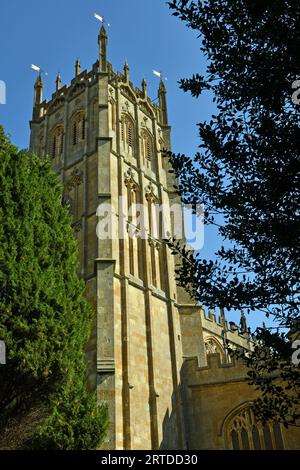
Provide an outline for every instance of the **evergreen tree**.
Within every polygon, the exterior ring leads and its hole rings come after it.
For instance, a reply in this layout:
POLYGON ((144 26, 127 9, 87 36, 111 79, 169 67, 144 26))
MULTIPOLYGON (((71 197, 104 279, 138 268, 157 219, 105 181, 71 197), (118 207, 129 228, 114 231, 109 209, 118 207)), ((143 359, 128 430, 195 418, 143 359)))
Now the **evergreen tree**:
POLYGON ((292 101, 292 85, 299 76, 300 24, 300 3, 295 0, 198 0, 173 0, 168 2, 173 14, 199 33, 202 51, 207 61, 206 75, 195 74, 191 79, 181 79, 180 87, 198 98, 204 90, 210 90, 218 110, 210 121, 199 123, 200 151, 193 157, 168 154, 179 182, 179 191, 186 204, 205 204, 205 222, 217 226, 220 237, 227 242, 216 254, 216 260, 207 260, 193 255, 176 244, 172 247, 183 256, 183 264, 178 270, 178 280, 197 300, 211 308, 218 307, 237 310, 246 309, 272 316, 280 329, 279 333, 263 327, 256 331, 256 346, 250 357, 246 358, 252 382, 262 391, 262 398, 257 401, 256 412, 262 419, 279 418, 286 424, 295 424, 299 416, 300 384, 299 367, 292 363, 292 345, 289 334, 295 339, 299 333, 299 250, 300 228, 299 213, 300 193, 299 189, 300 151, 299 106, 292 101))
POLYGON ((51 162, 42 160, 26 151, 20 151, 12 144, 0 126, 0 337, 6 344, 7 364, 0 366, 0 444, 15 422, 21 423, 36 409, 37 413, 34 429, 23 429, 19 426, 20 437, 15 440, 17 448, 51 449, 93 449, 101 442, 107 427, 107 411, 104 405, 97 405, 95 394, 86 390, 86 366, 85 347, 90 335, 92 316, 92 309, 84 298, 84 284, 76 275, 77 259, 77 247, 71 226, 70 217, 61 203, 62 187, 56 175, 51 168, 51 162))

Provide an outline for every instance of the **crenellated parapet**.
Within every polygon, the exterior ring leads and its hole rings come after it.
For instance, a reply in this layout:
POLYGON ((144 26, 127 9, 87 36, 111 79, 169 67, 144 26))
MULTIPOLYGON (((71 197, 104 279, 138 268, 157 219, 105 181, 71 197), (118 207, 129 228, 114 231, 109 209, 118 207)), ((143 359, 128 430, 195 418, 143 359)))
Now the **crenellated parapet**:
POLYGON ((190 358, 186 360, 183 367, 183 371, 187 385, 191 387, 203 385, 209 385, 249 380, 247 373, 248 370, 245 364, 240 360, 232 358, 230 362, 224 362, 220 353, 212 353, 207 355, 207 364, 200 366, 196 358, 190 358))
POLYGON ((204 335, 205 336, 210 334, 216 336, 217 338, 224 339, 224 337, 233 345, 247 349, 249 349, 250 345, 249 341, 249 337, 250 330, 247 329, 247 331, 239 325, 232 321, 228 322, 223 314, 218 315, 214 312, 210 310, 206 313, 202 307, 201 312, 202 323, 204 335))
MULTIPOLYGON (((35 111, 33 114, 32 122, 40 122, 48 115, 56 111, 67 102, 71 101, 82 94, 87 88, 91 88, 97 83, 99 75, 99 61, 95 62, 90 71, 86 70, 80 71, 80 64, 77 59, 75 66, 75 75, 70 84, 62 86, 61 76, 59 74, 56 79, 56 90, 51 96, 50 100, 42 100, 42 92, 43 86, 42 79, 39 75, 35 85, 35 96, 34 105, 35 111)), ((118 72, 114 72, 112 64, 108 63, 107 69, 108 71, 108 82, 111 87, 118 88, 123 95, 134 104, 138 104, 147 115, 151 118, 155 118, 161 124, 166 124, 162 119, 162 110, 160 105, 153 102, 147 95, 147 87, 145 79, 143 79, 141 88, 134 86, 127 73, 118 72)))
POLYGON ((211 310, 206 313, 204 309, 198 305, 187 304, 180 306, 180 317, 182 333, 183 353, 184 360, 196 358, 199 367, 207 366, 208 356, 211 354, 219 354, 222 363, 230 363, 231 360, 228 351, 228 343, 233 349, 240 348, 248 350, 251 349, 251 345, 249 333, 241 330, 234 322, 228 322, 225 317, 223 309, 218 316, 211 310))

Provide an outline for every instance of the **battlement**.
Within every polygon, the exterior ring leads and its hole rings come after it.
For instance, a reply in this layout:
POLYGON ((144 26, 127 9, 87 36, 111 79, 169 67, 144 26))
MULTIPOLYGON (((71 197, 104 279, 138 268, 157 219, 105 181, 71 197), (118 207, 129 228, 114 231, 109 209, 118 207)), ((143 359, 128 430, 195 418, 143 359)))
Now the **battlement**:
MULTIPOLYGON (((99 60, 92 65, 90 72, 86 69, 82 71, 72 79, 70 84, 58 88, 53 92, 50 100, 45 99, 39 103, 35 103, 35 112, 36 120, 42 120, 45 116, 57 111, 59 107, 64 105, 64 103, 72 100, 82 93, 87 87, 91 87, 97 83, 99 78, 99 60)), ((126 64, 123 72, 115 72, 111 63, 108 63, 107 70, 108 78, 108 82, 110 86, 115 88, 119 87, 122 93, 134 104, 142 103, 144 112, 152 118, 154 117, 159 121, 161 114, 161 107, 150 99, 147 95, 147 86, 144 79, 142 83, 143 89, 134 86, 128 76, 129 68, 126 64)))
POLYGON ((226 335, 227 340, 238 346, 248 349, 250 341, 250 329, 244 327, 243 332, 240 327, 233 321, 228 322, 225 317, 223 312, 217 317, 216 313, 210 310, 207 315, 202 307, 200 311, 202 323, 203 330, 218 336, 222 338, 226 335))
POLYGON ((210 311, 206 314, 204 309, 199 305, 186 304, 180 306, 180 318, 182 334, 182 338, 183 356, 185 361, 197 358, 197 367, 207 367, 209 355, 216 353, 220 354, 220 363, 228 365, 230 361, 228 349, 228 343, 232 349, 238 349, 251 350, 252 346, 249 334, 246 327, 245 318, 241 324, 242 329, 232 322, 228 323, 222 310, 220 311, 220 315, 218 318, 215 312, 210 311))
POLYGON ((230 359, 230 362, 222 362, 220 353, 207 354, 207 365, 203 366, 199 366, 198 358, 194 357, 186 359, 183 366, 183 373, 186 378, 188 378, 188 382, 189 386, 209 385, 249 380, 247 373, 247 368, 243 361, 234 358, 230 359))

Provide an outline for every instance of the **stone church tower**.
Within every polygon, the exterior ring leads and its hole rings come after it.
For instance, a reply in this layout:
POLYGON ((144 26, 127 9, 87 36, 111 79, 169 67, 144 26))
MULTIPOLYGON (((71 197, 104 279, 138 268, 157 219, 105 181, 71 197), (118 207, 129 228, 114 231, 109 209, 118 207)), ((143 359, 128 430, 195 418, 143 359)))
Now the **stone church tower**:
MULTIPOLYGON (((150 219, 153 205, 158 201, 168 207, 175 195, 166 166, 159 152, 161 148, 170 146, 170 128, 168 124, 165 87, 162 81, 159 86, 159 104, 153 104, 147 96, 147 83, 143 80, 141 89, 134 89, 130 79, 129 66, 125 64, 124 73, 115 73, 107 59, 107 35, 103 26, 99 34, 99 58, 90 72, 80 70, 80 61, 76 61, 74 78, 69 87, 61 85, 61 77, 57 77, 56 90, 49 102, 42 101, 43 84, 40 77, 36 80, 30 148, 39 155, 50 155, 64 186, 64 199, 72 211, 75 231, 79 246, 80 274, 86 282, 86 294, 96 312, 92 339, 89 345, 90 385, 96 386, 99 400, 109 401, 111 426, 108 448, 159 448, 163 440, 168 447, 183 447, 182 412, 178 386, 182 358, 178 295, 174 279, 174 261, 164 243, 150 233, 149 226, 145 223, 147 236, 143 238, 102 239, 97 237, 96 230, 101 205, 111 205, 116 214, 117 223, 121 223, 120 199, 144 204, 146 221, 150 219), (169 421, 165 430, 164 421, 169 421)), ((132 215, 127 214, 126 229, 132 228, 134 221, 132 215)))
MULTIPOLYGON (((34 103, 31 130, 30 149, 41 157, 49 155, 64 187, 63 201, 73 215, 73 225, 79 248, 79 273, 86 283, 86 296, 94 308, 95 313, 92 336, 88 346, 89 374, 88 383, 91 388, 96 388, 98 399, 108 401, 111 426, 105 447, 111 449, 171 449, 204 448, 226 448, 222 434, 214 436, 214 422, 222 422, 234 405, 231 391, 215 418, 204 415, 199 418, 201 407, 201 391, 205 385, 204 377, 214 357, 220 358, 220 367, 214 378, 237 384, 237 377, 245 383, 245 375, 228 373, 230 364, 224 348, 224 335, 236 346, 248 347, 247 331, 240 331, 233 325, 229 328, 222 312, 219 320, 211 311, 208 317, 175 283, 174 258, 166 245, 153 229, 154 206, 159 204, 164 207, 160 218, 171 228, 171 205, 179 199, 174 190, 174 178, 168 171, 168 162, 162 159, 160 148, 170 148, 170 130, 167 110, 166 91, 163 81, 159 84, 158 103, 154 104, 147 95, 147 85, 144 79, 140 89, 132 87, 129 66, 125 64, 124 73, 115 73, 107 57, 107 35, 103 26, 98 36, 99 58, 89 71, 81 71, 80 60, 76 61, 74 77, 69 86, 63 86, 60 75, 56 80, 56 89, 49 101, 43 100, 43 85, 41 77, 37 78, 34 88, 34 103), (100 237, 97 228, 101 217, 108 213, 110 209, 119 236, 100 237), (142 204, 144 225, 137 220, 137 214, 130 210, 137 203, 142 204)), ((238 406, 247 401, 242 392, 236 398, 238 406)))

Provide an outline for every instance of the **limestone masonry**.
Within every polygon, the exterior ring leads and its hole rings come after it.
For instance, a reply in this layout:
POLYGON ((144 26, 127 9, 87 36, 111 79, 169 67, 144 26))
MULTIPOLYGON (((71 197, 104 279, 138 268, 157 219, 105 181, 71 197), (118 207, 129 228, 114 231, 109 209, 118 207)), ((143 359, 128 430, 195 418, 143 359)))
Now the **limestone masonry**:
POLYGON ((129 66, 125 64, 124 73, 116 73, 107 59, 107 35, 103 26, 98 36, 99 56, 91 71, 81 71, 80 60, 76 60, 75 75, 69 86, 62 86, 61 76, 57 76, 56 89, 50 101, 42 100, 43 85, 41 76, 36 79, 30 145, 30 149, 41 157, 49 155, 64 187, 63 202, 73 215, 73 225, 79 248, 79 273, 86 283, 86 296, 94 308, 95 313, 92 337, 88 345, 89 387, 97 389, 98 399, 108 401, 111 424, 105 447, 109 449, 172 449, 299 448, 299 434, 281 429, 279 425, 262 426, 257 423, 251 411, 251 403, 255 396, 254 389, 247 385, 246 372, 243 365, 234 363, 226 353, 226 339, 237 347, 249 348, 247 327, 240 329, 231 323, 229 327, 222 310, 218 319, 211 311, 207 316, 199 305, 195 305, 185 292, 176 286, 174 268, 175 260, 166 244, 152 233, 151 220, 154 204, 164 204, 163 218, 172 225, 169 207, 179 199, 174 190, 174 176, 168 172, 169 164, 161 155, 160 149, 170 148, 170 129, 168 121, 166 89, 162 80, 159 85, 158 103, 154 104, 147 95, 147 85, 144 79, 141 88, 134 88, 130 80, 129 66), (120 196, 131 206, 135 203, 145 204, 146 237, 138 237, 141 229, 134 215, 127 210, 126 230, 136 232, 136 237, 99 239, 96 234, 97 208, 110 203, 116 210, 116 221, 120 220, 120 196))

